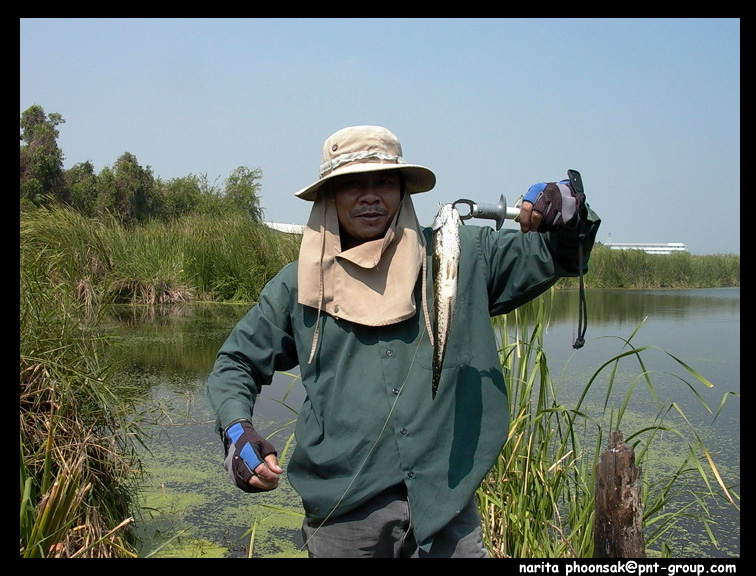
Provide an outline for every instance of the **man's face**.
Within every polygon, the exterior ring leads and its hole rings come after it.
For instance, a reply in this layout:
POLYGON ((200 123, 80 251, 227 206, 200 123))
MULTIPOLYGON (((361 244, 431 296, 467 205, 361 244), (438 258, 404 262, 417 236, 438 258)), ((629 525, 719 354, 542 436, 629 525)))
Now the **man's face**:
POLYGON ((347 249, 367 241, 383 237, 390 225, 401 203, 401 182, 398 170, 381 171, 343 175, 333 179, 332 184, 336 209, 341 229, 342 249, 347 249))

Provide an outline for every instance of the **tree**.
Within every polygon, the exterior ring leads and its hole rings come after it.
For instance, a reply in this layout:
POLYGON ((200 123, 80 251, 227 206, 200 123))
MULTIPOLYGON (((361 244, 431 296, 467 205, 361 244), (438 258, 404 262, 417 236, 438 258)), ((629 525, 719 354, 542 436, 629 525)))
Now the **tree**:
POLYGON ((150 167, 142 168, 133 154, 126 152, 118 158, 114 168, 104 167, 98 178, 98 187, 97 210, 101 212, 109 212, 113 214, 124 224, 131 225, 145 221, 155 216, 160 210, 159 202, 156 193, 155 181, 150 167))
POLYGON ((59 133, 57 126, 65 122, 59 113, 46 114, 41 106, 35 104, 22 113, 20 123, 20 139, 22 143, 20 150, 20 197, 22 201, 29 201, 36 205, 46 204, 50 197, 64 203, 69 201, 63 177, 63 164, 64 156, 57 143, 59 133))
POLYGON ((64 175, 65 185, 68 191, 71 205, 82 214, 90 217, 94 215, 98 192, 97 177, 94 171, 94 167, 91 161, 75 164, 72 168, 64 171, 64 175))
POLYGON ((174 220, 186 215, 199 212, 203 203, 204 187, 206 183, 206 178, 192 174, 185 177, 175 178, 165 182, 158 179, 157 186, 160 192, 163 210, 160 217, 166 221, 174 220))
POLYGON ((226 181, 225 186, 225 198, 234 207, 240 209, 256 221, 262 221, 264 216, 264 211, 260 204, 258 193, 261 187, 262 170, 259 168, 255 169, 251 169, 241 166, 232 171, 226 181))

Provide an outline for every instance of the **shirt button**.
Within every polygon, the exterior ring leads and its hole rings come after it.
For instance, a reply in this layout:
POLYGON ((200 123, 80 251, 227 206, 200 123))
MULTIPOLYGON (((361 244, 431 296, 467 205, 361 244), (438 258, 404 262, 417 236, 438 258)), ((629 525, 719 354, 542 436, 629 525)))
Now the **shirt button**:
POLYGON ((407 474, 407 477, 410 478, 414 478, 415 474, 413 471, 409 471, 407 474))
POLYGON ((399 389, 395 388, 394 389, 393 387, 392 392, 394 395, 398 395, 400 391, 399 389))
POLYGON ((408 434, 408 430, 406 428, 402 428, 401 430, 400 428, 400 434, 404 436, 406 436, 408 434))
POLYGON ((391 350, 387 350, 386 352, 386 356, 388 357, 392 357, 393 355, 393 351, 391 350))

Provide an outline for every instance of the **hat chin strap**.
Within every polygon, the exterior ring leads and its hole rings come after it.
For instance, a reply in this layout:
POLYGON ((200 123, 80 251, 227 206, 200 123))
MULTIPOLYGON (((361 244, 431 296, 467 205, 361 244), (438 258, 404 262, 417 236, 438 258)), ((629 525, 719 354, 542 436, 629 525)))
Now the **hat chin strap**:
POLYGON ((325 247, 325 232, 324 227, 321 227, 320 232, 320 243, 321 251, 319 273, 319 283, 318 306, 317 316, 315 324, 315 328, 312 341, 310 354, 308 360, 308 364, 311 364, 316 351, 319 338, 319 330, 321 314, 323 306, 324 294, 324 281, 323 258, 325 247))
POLYGON ((361 152, 348 153, 340 155, 322 164, 319 170, 319 176, 321 179, 341 167, 347 164, 366 161, 377 160, 381 163, 388 164, 407 164, 403 157, 396 155, 390 155, 375 151, 359 151, 361 152))

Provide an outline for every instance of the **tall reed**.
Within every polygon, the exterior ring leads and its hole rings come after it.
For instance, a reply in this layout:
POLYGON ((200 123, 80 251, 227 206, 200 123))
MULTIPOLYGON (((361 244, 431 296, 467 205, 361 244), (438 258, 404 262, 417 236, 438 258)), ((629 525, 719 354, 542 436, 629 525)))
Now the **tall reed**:
POLYGON ((185 278, 196 290, 199 297, 204 300, 233 302, 238 301, 256 301, 264 285, 285 265, 298 257, 300 236, 276 231, 259 222, 250 221, 239 214, 227 214, 221 217, 198 217, 182 221, 179 233, 187 239, 185 254, 185 278))
MULTIPOLYGON (((56 274, 59 280, 68 284, 78 293, 79 299, 91 306, 114 300, 134 304, 169 304, 197 300, 224 302, 254 302, 265 284, 286 264, 297 258, 301 235, 278 232, 239 213, 225 213, 221 215, 191 215, 169 223, 151 221, 138 226, 126 227, 114 218, 89 219, 74 211, 58 207, 22 212, 22 241, 35 250, 54 251, 58 256, 56 274)), ((593 288, 627 288, 631 289, 732 287, 740 285, 740 257, 733 254, 697 256, 686 253, 651 255, 639 250, 621 251, 597 244, 591 254, 590 273, 585 279, 587 286, 593 288)), ((562 278, 557 287, 577 287, 577 278, 562 278)))
POLYGON ((56 254, 56 266, 50 271, 59 281, 68 285, 79 295, 79 299, 93 306, 110 302, 137 304, 172 304, 198 300, 251 302, 256 300, 265 283, 285 265, 297 258, 300 236, 278 232, 239 213, 229 213, 218 216, 192 215, 170 223, 151 221, 138 226, 126 227, 114 218, 90 219, 64 207, 22 212, 22 243, 29 253, 56 254))
POLYGON ((22 211, 20 221, 20 553, 22 557, 133 556, 134 536, 129 515, 141 472, 135 445, 145 440, 134 407, 143 391, 112 379, 116 366, 105 362, 104 348, 116 344, 100 331, 100 319, 110 303, 155 304, 183 302, 202 295, 223 300, 254 300, 268 278, 296 256, 297 237, 283 236, 262 225, 229 215, 225 220, 201 217, 189 218, 170 225, 153 222, 130 229, 111 219, 89 219, 69 209, 57 208, 22 211))
MULTIPOLYGON (((638 382, 643 382, 655 398, 654 385, 642 355, 650 349, 633 347, 629 336, 622 352, 609 359, 585 382, 578 400, 572 406, 562 403, 543 348, 543 338, 548 321, 552 291, 511 313, 493 320, 501 339, 501 358, 509 395, 511 420, 509 438, 497 462, 477 492, 487 546, 494 557, 541 558, 591 558, 593 554, 594 492, 596 466, 609 431, 620 430, 636 452, 636 462, 644 471, 644 529, 649 555, 668 556, 674 553, 662 537, 683 522, 697 521, 704 525, 713 543, 717 540, 709 528, 708 503, 722 496, 734 508, 739 510, 739 496, 724 481, 711 455, 677 403, 670 405, 660 404, 657 418, 638 429, 624 430, 620 427, 636 424, 627 420, 628 405, 638 382), (644 467, 652 458, 653 449, 663 434, 677 436, 681 454, 678 466, 670 470, 660 470, 657 463, 644 467), (623 381, 625 396, 617 406, 613 402, 613 391, 625 376, 619 362, 634 360, 638 370, 631 370, 630 383, 623 381), (603 403, 588 403, 588 394, 600 380, 605 389, 603 403), (682 417, 675 419, 664 416, 670 411, 682 417), (678 422, 689 427, 683 431, 678 428, 678 422)), ((681 382, 711 412, 695 388, 712 384, 680 360, 670 355, 682 370, 681 382)))
MULTIPOLYGON (((113 388, 109 373, 115 368, 103 364, 102 348, 114 344, 97 333, 98 315, 110 301, 151 304, 201 299, 220 301, 255 301, 266 281, 296 257, 300 237, 276 232, 237 216, 189 217, 173 224, 152 223, 129 229, 113 220, 91 220, 66 209, 22 211, 20 231, 20 366, 21 556, 131 556, 128 512, 140 466, 132 445, 143 438, 130 406, 132 391, 113 388)), ((591 414, 584 395, 574 407, 561 402, 542 347, 550 309, 549 297, 543 297, 505 317, 493 320, 501 335, 501 355, 512 405, 510 437, 494 469, 477 494, 484 518, 487 543, 494 556, 541 557, 586 557, 592 555, 593 473, 606 429, 626 424, 627 399, 617 408, 607 400, 600 415, 591 414)), ((660 554, 670 554, 661 538, 683 518, 706 522, 705 505, 715 491, 736 508, 740 498, 727 484, 693 427, 682 432, 667 423, 666 414, 678 413, 683 424, 687 421, 679 406, 661 405, 656 423, 623 434, 636 448, 640 465, 651 457, 653 443, 663 434, 677 434, 682 440, 684 458, 669 476, 645 478, 647 543, 660 554), (682 494, 687 500, 683 509, 673 506, 682 494), (691 475, 701 483, 687 483, 691 475)), ((597 245, 591 260, 591 275, 586 279, 590 287, 682 287, 739 286, 739 255, 703 257, 625 254, 597 245)), ((632 348, 629 337, 626 350, 606 362, 585 384, 586 392, 608 373, 609 391, 616 380, 619 363, 631 358, 637 365, 630 391, 639 380, 654 389, 643 360, 644 349, 632 348)), ((705 380, 678 360, 686 375, 699 383, 705 380)))
MULTIPOLYGON (((20 274, 20 557, 112 557, 133 556, 129 513, 139 469, 131 446, 140 433, 129 421, 124 392, 106 386, 111 368, 102 362, 104 347, 109 343, 96 332, 97 319, 83 299, 69 267, 73 257, 22 217, 21 229, 20 274)), ((90 253, 79 252, 73 258, 92 261, 99 247, 94 244, 90 253)), ((70 232, 77 228, 62 226, 70 232)))
MULTIPOLYGON (((733 254, 695 255, 685 252, 677 252, 669 254, 648 254, 641 250, 615 250, 601 244, 597 243, 592 250, 590 262, 590 274, 584 278, 588 286, 595 288, 651 289, 666 288, 688 289, 695 288, 740 287, 740 256, 733 254)), ((557 286, 564 287, 577 287, 578 278, 562 278, 557 286)))

